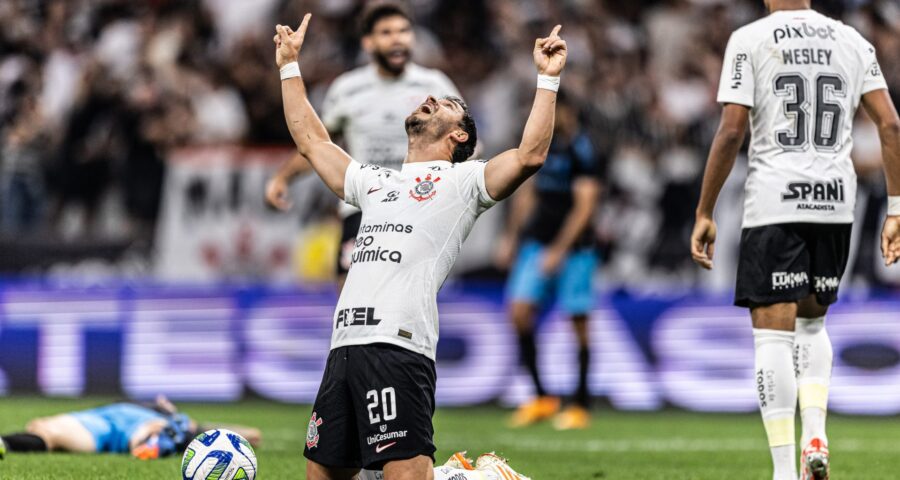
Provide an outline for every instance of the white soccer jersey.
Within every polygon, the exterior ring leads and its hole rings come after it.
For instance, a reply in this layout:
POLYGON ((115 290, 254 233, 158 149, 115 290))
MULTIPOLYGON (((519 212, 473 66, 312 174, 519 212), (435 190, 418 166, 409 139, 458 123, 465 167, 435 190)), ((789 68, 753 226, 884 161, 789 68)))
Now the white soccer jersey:
POLYGON ((377 343, 394 344, 434 359, 438 335, 437 296, 478 216, 496 203, 487 193, 484 178, 485 161, 473 160, 455 164, 445 161, 404 163, 399 171, 351 162, 346 172, 344 192, 346 202, 362 209, 362 218, 350 269, 335 312, 331 347, 377 343))
POLYGON ((852 147, 851 128, 862 94, 887 87, 876 59, 875 49, 853 28, 811 10, 779 11, 735 31, 728 44, 719 87, 718 102, 750 106, 751 141, 749 151, 749 172, 745 187, 743 228, 790 222, 852 223, 856 192, 856 177, 850 157, 852 147))
MULTIPOLYGON (((408 63, 402 75, 395 79, 388 79, 379 75, 375 65, 370 64, 345 73, 337 78, 327 92, 322 111, 322 120, 329 132, 342 132, 350 156, 360 162, 399 170, 406 157, 408 146, 408 141, 405 129, 405 118, 430 95, 438 98, 448 95, 459 96, 459 92, 447 76, 438 70, 427 68, 408 63)), ((346 204, 342 204, 340 213, 345 216, 358 211, 346 204)))

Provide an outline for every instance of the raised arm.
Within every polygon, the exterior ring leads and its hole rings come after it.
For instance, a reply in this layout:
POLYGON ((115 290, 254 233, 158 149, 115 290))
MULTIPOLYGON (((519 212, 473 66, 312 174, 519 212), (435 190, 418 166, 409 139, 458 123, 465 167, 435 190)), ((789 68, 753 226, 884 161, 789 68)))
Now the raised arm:
POLYGON ((328 132, 309 102, 306 90, 299 73, 298 60, 311 15, 306 14, 296 32, 289 27, 281 25, 276 25, 276 34, 273 40, 276 45, 276 62, 281 70, 283 105, 285 116, 290 133, 296 145, 298 153, 307 159, 312 167, 330 189, 340 197, 344 197, 344 182, 346 170, 351 161, 350 156, 330 140, 328 132))
POLYGON ((703 268, 711 269, 713 265, 714 244, 716 239, 716 225, 713 219, 713 214, 719 194, 732 169, 746 132, 750 108, 737 104, 725 104, 719 127, 712 144, 703 178, 701 194, 696 213, 696 219, 691 239, 691 254, 694 261, 703 268))
POLYGON ((536 40, 533 52, 534 61, 539 73, 539 82, 532 109, 526 123, 519 147, 505 152, 491 159, 485 167, 485 184, 488 193, 494 200, 502 200, 511 195, 525 180, 536 172, 544 163, 552 138, 555 118, 556 98, 556 89, 559 83, 559 76, 565 64, 567 53, 566 42, 559 37, 561 26, 557 25, 548 37, 536 40))
POLYGON ((879 89, 865 94, 862 98, 862 103, 867 113, 877 126, 882 147, 883 161, 889 199, 889 209, 882 233, 881 250, 887 266, 893 264, 900 260, 900 119, 896 110, 886 89, 879 89))

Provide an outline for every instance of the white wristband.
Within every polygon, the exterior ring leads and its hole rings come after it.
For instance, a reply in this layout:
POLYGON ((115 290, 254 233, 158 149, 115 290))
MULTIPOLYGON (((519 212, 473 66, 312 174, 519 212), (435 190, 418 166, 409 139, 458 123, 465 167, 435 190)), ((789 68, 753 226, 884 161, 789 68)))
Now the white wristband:
POLYGON ((301 77, 301 75, 298 62, 292 62, 287 64, 280 68, 280 77, 282 81, 291 78, 297 77, 301 77))
POLYGON ((888 196, 888 206, 887 215, 892 216, 900 216, 900 196, 888 196))
POLYGON ((560 76, 553 76, 543 75, 539 74, 537 78, 537 89, 544 89, 556 92, 558 91, 560 83, 560 76))

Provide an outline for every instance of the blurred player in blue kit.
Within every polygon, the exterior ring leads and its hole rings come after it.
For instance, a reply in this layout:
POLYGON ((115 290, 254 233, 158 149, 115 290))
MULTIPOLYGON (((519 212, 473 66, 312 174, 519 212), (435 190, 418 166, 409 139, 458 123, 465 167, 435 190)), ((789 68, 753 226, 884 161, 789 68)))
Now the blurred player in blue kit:
POLYGON ((528 369, 537 397, 519 407, 510 421, 512 427, 521 427, 553 417, 555 428, 562 430, 586 428, 590 424, 588 378, 590 358, 588 328, 589 314, 593 304, 593 277, 597 262, 592 220, 598 204, 601 190, 601 162, 586 131, 581 125, 577 106, 560 94, 554 137, 544 167, 514 196, 506 229, 497 252, 497 261, 501 268, 507 268, 518 251, 506 288, 509 311, 519 339, 520 362, 528 369), (571 319, 577 338, 578 384, 570 405, 560 412, 561 400, 547 393, 540 376, 535 335, 539 315, 555 301, 571 319))

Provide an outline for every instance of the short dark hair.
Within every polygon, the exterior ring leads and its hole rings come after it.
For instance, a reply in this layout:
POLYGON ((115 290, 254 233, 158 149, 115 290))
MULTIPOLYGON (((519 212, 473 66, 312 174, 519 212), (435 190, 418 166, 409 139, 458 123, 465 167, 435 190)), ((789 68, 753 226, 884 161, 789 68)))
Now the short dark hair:
POLYGON ((463 110, 463 116, 458 126, 464 130, 468 135, 467 141, 462 143, 457 144, 452 154, 451 163, 457 163, 465 161, 473 155, 477 141, 477 128, 473 117, 472 117, 468 106, 463 99, 455 96, 445 96, 443 98, 457 103, 463 110))
POLYGON ((374 1, 365 7, 361 15, 360 29, 363 36, 371 34, 373 31, 377 22, 387 17, 396 16, 402 16, 412 23, 412 16, 404 5, 400 3, 391 1, 374 1))

